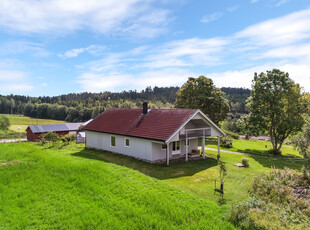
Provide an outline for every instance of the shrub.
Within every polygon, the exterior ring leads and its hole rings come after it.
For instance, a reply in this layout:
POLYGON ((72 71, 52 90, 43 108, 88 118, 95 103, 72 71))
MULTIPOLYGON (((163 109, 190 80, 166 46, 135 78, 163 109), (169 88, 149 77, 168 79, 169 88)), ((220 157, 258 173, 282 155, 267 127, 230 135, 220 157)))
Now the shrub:
POLYGON ((60 140, 60 136, 59 135, 55 133, 50 131, 51 132, 44 133, 40 135, 41 143, 44 144, 49 142, 53 142, 52 143, 54 147, 54 144, 60 140))
POLYGON ((273 170, 254 179, 250 192, 252 196, 249 200, 236 206, 231 209, 228 215, 228 219, 237 226, 241 227, 241 229, 310 229, 310 212, 309 201, 310 197, 309 190, 309 182, 300 172, 289 169, 282 170, 274 169, 273 170))
POLYGON ((244 158, 246 157, 242 158, 242 163, 244 166, 245 167, 249 167, 249 162, 248 158, 244 158))
POLYGON ((230 136, 225 136, 221 138, 220 142, 220 146, 228 148, 232 148, 232 140, 230 136))

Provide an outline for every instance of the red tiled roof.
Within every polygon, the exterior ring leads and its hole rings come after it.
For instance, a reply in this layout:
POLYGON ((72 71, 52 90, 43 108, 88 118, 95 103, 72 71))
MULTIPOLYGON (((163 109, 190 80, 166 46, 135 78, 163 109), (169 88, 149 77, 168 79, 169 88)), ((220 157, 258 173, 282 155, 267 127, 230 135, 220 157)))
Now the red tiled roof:
POLYGON ((146 115, 142 116, 142 109, 125 109, 121 108, 119 109, 109 109, 104 112, 91 122, 84 127, 85 130, 117 134, 138 137, 165 141, 189 118, 198 110, 190 109, 150 109, 146 115))

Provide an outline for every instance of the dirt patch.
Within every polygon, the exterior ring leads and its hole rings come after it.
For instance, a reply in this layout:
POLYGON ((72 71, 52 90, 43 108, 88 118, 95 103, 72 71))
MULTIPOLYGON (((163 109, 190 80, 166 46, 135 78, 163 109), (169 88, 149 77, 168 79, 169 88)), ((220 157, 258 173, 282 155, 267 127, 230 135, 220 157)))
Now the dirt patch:
POLYGON ((203 178, 197 178, 192 181, 198 182, 204 180, 203 178))
POLYGON ((245 167, 244 164, 240 163, 235 163, 234 166, 241 167, 245 167))
POLYGON ((172 175, 174 176, 180 176, 185 174, 184 171, 179 171, 181 172, 176 172, 176 173, 172 175))
POLYGON ((17 160, 11 160, 4 162, 0 162, 0 167, 4 166, 15 165, 23 163, 17 160))

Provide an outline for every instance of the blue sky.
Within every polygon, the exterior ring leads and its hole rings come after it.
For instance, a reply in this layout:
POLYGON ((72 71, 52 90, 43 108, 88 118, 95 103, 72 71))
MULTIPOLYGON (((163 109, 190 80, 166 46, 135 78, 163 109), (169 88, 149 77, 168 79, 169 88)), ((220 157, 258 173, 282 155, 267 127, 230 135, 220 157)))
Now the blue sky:
POLYGON ((292 79, 304 87, 305 91, 310 91, 310 0, 198 0, 194 1, 180 0, 87 0, 0 0, 0 95, 17 94, 36 96, 51 96, 74 92, 96 92, 107 91, 140 90, 148 86, 180 86, 190 77, 206 76, 213 79, 216 86, 246 87, 250 88, 254 73, 279 68, 283 71, 289 72, 292 79))

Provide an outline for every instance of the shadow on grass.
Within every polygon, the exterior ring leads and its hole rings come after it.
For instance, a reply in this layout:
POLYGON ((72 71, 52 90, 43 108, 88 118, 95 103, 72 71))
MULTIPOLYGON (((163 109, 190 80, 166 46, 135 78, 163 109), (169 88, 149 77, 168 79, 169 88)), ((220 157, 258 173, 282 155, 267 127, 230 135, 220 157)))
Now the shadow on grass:
POLYGON ((215 166, 217 166, 217 161, 213 158, 206 158, 205 160, 201 160, 185 162, 174 162, 167 166, 164 164, 154 164, 141 161, 128 156, 126 156, 109 152, 90 149, 83 149, 82 151, 74 153, 71 155, 90 159, 94 159, 110 163, 112 163, 129 168, 136 170, 144 174, 161 180, 182 177, 187 176, 191 176, 199 172, 215 166))
POLYGON ((295 159, 285 160, 284 161, 285 157, 273 158, 262 157, 258 156, 253 156, 252 154, 251 158, 252 158, 260 164, 264 166, 265 167, 271 168, 274 167, 279 169, 283 169, 288 168, 300 170, 303 166, 304 164, 304 160, 300 159, 295 159))

